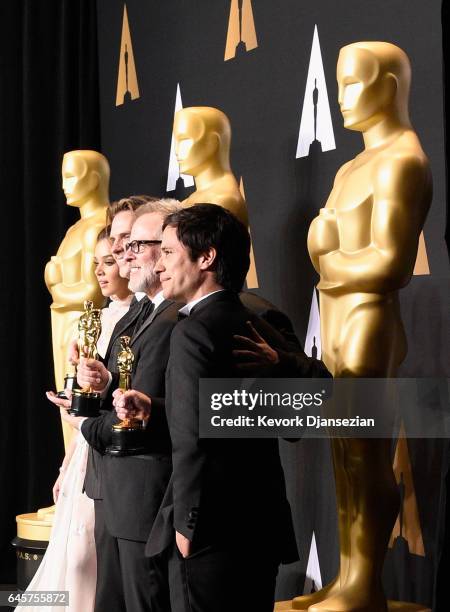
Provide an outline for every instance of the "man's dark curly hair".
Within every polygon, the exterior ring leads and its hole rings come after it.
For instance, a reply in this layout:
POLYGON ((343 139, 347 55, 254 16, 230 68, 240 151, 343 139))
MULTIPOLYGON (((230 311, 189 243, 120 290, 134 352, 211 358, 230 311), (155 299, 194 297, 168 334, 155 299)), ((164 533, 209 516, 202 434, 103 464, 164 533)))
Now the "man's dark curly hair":
POLYGON ((216 282, 224 288, 237 292, 241 290, 249 268, 250 240, 248 230, 231 212, 219 205, 204 203, 183 209, 168 216, 163 225, 163 230, 167 227, 176 228, 177 238, 188 251, 192 262, 211 248, 215 249, 217 254, 213 265, 213 269, 216 275, 216 282))

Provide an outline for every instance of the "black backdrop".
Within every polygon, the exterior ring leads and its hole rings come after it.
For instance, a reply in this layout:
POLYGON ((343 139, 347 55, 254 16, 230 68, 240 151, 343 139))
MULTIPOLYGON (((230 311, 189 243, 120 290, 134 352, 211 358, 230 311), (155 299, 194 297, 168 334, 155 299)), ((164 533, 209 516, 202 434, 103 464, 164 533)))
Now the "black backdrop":
MULTIPOLYGON (((100 90, 103 151, 112 163, 112 197, 134 192, 166 193, 171 143, 171 130, 178 86, 183 106, 207 105, 220 108, 230 117, 233 133, 231 163, 238 180, 242 177, 246 194, 260 293, 288 312, 302 341, 306 339, 314 286, 317 280, 306 251, 306 235, 310 221, 325 202, 338 167, 362 149, 361 135, 343 129, 337 100, 336 63, 340 47, 356 40, 387 40, 402 46, 412 61, 411 118, 431 162, 434 180, 434 199, 424 232, 429 273, 415 276, 401 296, 403 317, 408 331, 409 353, 400 373, 404 376, 450 376, 449 263, 445 244, 446 202, 441 1, 393 0, 334 2, 330 0, 271 2, 267 0, 208 0, 126 1, 129 31, 123 28, 124 0, 98 0, 100 90), (308 155, 296 158, 303 104, 311 101, 312 89, 307 87, 313 35, 317 25, 326 91, 320 65, 313 70, 319 87, 318 136, 325 152, 312 146, 308 155), (226 44, 242 4, 243 35, 253 50, 238 49, 235 56, 224 61, 226 44), (123 82, 117 76, 124 70, 124 42, 128 50, 129 94, 124 98, 123 82), (331 130, 336 145, 325 151, 331 130)), ((447 467, 447 442, 412 440, 402 449, 399 471, 410 474, 407 497, 414 496, 405 537, 398 538, 389 552, 385 570, 385 583, 390 596, 430 603, 443 539, 445 478, 447 467)), ((300 563, 284 569, 278 583, 278 598, 282 600, 333 578, 337 565, 336 510, 328 443, 309 440, 293 445, 283 444, 282 450, 301 556, 300 563)), ((176 189, 167 193, 184 197, 190 191, 179 181, 176 189)), ((305 121, 311 127, 313 116, 311 103, 305 121)))
MULTIPOLYGON (((442 44, 439 0, 381 1, 375 3, 286 0, 282 3, 253 0, 252 5, 258 48, 223 62, 231 0, 168 0, 164 2, 129 0, 127 6, 140 98, 115 106, 124 3, 117 0, 98 0, 99 71, 97 75, 95 4, 89 0, 19 1, 1 5, 1 22, 5 25, 1 44, 0 155, 4 247, 1 251, 1 406, 0 451, 1 455, 0 582, 14 581, 14 559, 8 543, 15 533, 14 516, 50 503, 50 491, 63 450, 57 416, 46 403, 42 392, 52 386, 49 299, 43 280, 43 267, 77 214, 66 207, 60 188, 60 165, 63 151, 79 148, 101 148, 112 165, 112 198, 143 191, 162 195, 166 189, 172 119, 178 82, 184 106, 202 104, 221 107, 231 119, 233 129, 232 162, 236 175, 243 178, 251 222, 260 292, 291 314, 301 341, 305 338, 315 280, 304 246, 308 223, 325 200, 337 167, 361 149, 360 137, 343 129, 336 102, 335 65, 339 48, 351 41, 367 39, 391 40, 404 48, 413 61, 412 119, 432 164, 436 193, 424 233, 431 275, 417 276, 403 293, 402 306, 411 349, 402 374, 412 376, 449 376, 448 261, 443 242, 446 203, 442 77, 442 44), (299 159, 295 158, 314 27, 317 23, 336 149, 299 159), (98 83, 100 83, 101 141, 99 131, 98 83)), ((330 580, 336 568, 337 550, 333 483, 327 444, 318 440, 282 448, 301 552, 301 562, 284 570, 278 592, 280 599, 303 591, 306 572, 317 585, 319 571, 311 565, 311 540, 314 531, 321 581, 330 580)), ((409 444, 425 556, 394 550, 389 552, 387 566, 389 594, 430 603, 442 539, 444 492, 441 479, 447 468, 444 444, 412 439, 409 444), (401 574, 407 567, 409 583, 401 584, 401 574)))
POLYGON ((0 457, 1 474, 0 491, 0 583, 15 583, 15 555, 10 543, 15 534, 15 515, 51 505, 51 488, 57 476, 63 450, 59 415, 45 398, 44 391, 54 387, 51 355, 50 298, 43 280, 44 264, 56 250, 67 227, 75 221, 77 212, 67 207, 61 188, 61 164, 63 152, 71 149, 100 147, 96 29, 95 5, 89 0, 56 0, 50 1, 16 0, 0 5, 0 18, 3 28, 0 56, 0 180, 2 235, 0 274, 0 374, 1 378, 0 457))

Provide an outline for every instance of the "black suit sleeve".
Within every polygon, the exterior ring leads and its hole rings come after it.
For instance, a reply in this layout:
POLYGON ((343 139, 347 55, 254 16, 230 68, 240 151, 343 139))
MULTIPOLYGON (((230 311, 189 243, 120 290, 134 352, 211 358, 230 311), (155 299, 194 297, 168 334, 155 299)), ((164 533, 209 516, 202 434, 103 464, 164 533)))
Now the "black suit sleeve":
POLYGON ((151 414, 150 419, 148 423, 147 428, 156 429, 159 431, 161 436, 164 435, 170 440, 170 434, 169 432, 166 414, 166 401, 164 397, 151 397, 151 414))
POLYGON ((155 451, 162 447, 170 447, 170 437, 165 410, 165 376, 169 355, 171 334, 175 324, 175 320, 159 320, 151 325, 157 325, 158 333, 147 339, 147 335, 142 337, 136 356, 136 367, 132 375, 132 388, 142 392, 152 399, 152 409, 150 418, 145 431, 148 445, 155 451))
POLYGON ((117 417, 114 411, 111 412, 103 412, 100 416, 87 418, 81 425, 81 433, 88 443, 91 446, 101 453, 104 454, 106 447, 111 444, 111 426, 121 421, 117 417))
POLYGON ((202 473, 206 457, 199 438, 199 379, 210 376, 214 369, 215 356, 214 347, 204 326, 198 321, 190 320, 178 325, 173 332, 171 343, 171 355, 169 363, 168 381, 170 409, 170 429, 172 440, 174 519, 175 529, 189 539, 193 540, 197 515, 201 511, 200 507, 202 488, 202 473))

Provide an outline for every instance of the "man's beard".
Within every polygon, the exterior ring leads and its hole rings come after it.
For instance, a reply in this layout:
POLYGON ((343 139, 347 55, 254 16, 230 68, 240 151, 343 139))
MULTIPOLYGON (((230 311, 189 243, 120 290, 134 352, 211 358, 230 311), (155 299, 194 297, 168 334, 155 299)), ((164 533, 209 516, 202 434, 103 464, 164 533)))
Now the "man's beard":
POLYGON ((140 268, 139 273, 134 273, 130 274, 129 289, 134 293, 140 292, 151 293, 160 287, 159 275, 155 273, 154 269, 156 261, 143 264, 140 268))

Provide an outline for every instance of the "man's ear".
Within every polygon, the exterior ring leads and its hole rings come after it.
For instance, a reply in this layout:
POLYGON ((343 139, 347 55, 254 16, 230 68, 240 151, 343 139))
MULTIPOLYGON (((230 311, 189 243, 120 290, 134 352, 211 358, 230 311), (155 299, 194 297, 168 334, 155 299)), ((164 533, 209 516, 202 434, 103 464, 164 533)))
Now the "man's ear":
POLYGON ((200 265, 200 269, 205 270, 210 270, 213 266, 217 255, 216 248, 211 247, 201 255, 200 255, 199 259, 200 265))

